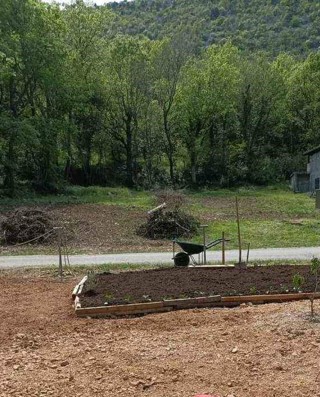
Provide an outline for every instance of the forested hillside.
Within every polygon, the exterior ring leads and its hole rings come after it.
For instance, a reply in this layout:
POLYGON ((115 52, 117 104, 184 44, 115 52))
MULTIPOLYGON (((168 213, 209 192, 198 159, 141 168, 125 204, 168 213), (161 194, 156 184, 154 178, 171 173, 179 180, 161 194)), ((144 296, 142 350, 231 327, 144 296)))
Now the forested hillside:
MULTIPOLYGON (((263 184, 283 180, 294 170, 305 167, 304 150, 320 143, 320 53, 312 52, 304 57, 292 57, 290 53, 281 53, 276 57, 254 51, 243 51, 231 43, 199 46, 199 30, 190 28, 184 23, 169 36, 151 40, 146 37, 118 33, 126 27, 129 32, 129 11, 138 17, 139 5, 116 5, 117 14, 108 7, 86 7, 82 1, 63 8, 44 4, 37 0, 8 0, 0 4, 0 194, 17 195, 21 189, 33 189, 40 192, 59 192, 66 183, 114 185, 149 188, 164 186, 232 186, 247 183, 263 184), (125 16, 119 16, 121 8, 125 16)), ((257 10, 261 1, 241 2, 243 10, 257 10)), ((309 2, 286 2, 299 8, 304 4, 316 13, 317 3, 309 2)), ((199 9, 191 7, 191 2, 172 2, 172 7, 189 4, 189 17, 199 9)), ((215 4, 219 10, 237 2, 220 1, 215 4)), ((268 8, 285 8, 285 2, 273 1, 268 8)), ((217 11, 211 18, 212 23, 220 18, 217 11)), ((202 4, 203 13, 209 2, 196 2, 202 4)), ((160 2, 145 2, 156 7, 160 2)), ((236 15, 226 10, 229 19, 236 15)), ((250 25, 259 28, 258 20, 250 25)), ((167 19, 174 18, 168 10, 167 19)), ((280 17, 285 20, 288 12, 280 17)))
POLYGON ((230 39, 233 44, 243 50, 263 50, 274 55, 284 51, 299 55, 318 50, 320 45, 320 2, 316 0, 200 0, 196 1, 188 0, 136 0, 131 2, 111 3, 110 7, 123 18, 122 31, 131 34, 142 34, 152 39, 158 39, 175 32, 178 26, 191 26, 196 29, 203 45, 220 44, 230 39))

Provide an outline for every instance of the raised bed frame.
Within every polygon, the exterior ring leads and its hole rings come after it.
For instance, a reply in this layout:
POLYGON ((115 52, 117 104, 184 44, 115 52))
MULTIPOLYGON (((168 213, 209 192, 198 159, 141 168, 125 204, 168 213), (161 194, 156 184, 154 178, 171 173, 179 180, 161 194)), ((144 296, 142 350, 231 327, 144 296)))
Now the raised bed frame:
POLYGON ((260 304, 269 303, 277 303, 310 299, 320 299, 320 293, 299 293, 277 294, 253 295, 227 296, 224 297, 219 295, 203 297, 165 300, 156 302, 138 303, 129 304, 92 307, 81 307, 80 295, 87 278, 86 276, 76 286, 73 291, 72 296, 74 300, 75 314, 80 317, 116 317, 138 315, 167 312, 175 310, 198 308, 223 307, 234 307, 239 306, 244 303, 260 304))

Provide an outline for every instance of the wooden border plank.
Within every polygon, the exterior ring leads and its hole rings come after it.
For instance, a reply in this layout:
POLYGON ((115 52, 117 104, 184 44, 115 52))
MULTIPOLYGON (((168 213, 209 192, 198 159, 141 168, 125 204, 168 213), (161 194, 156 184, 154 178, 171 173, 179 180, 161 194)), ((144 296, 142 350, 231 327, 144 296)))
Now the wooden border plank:
POLYGON ((178 299, 170 299, 157 302, 136 303, 123 305, 117 305, 93 307, 81 307, 80 297, 79 296, 87 279, 86 275, 72 292, 76 292, 74 300, 75 312, 77 316, 91 316, 95 317, 102 316, 124 316, 140 314, 158 313, 185 309, 213 307, 235 307, 245 303, 260 304, 274 302, 286 302, 313 298, 320 299, 320 293, 301 293, 279 294, 249 295, 229 296, 221 297, 220 295, 178 299))
POLYGON ((73 290, 72 295, 72 299, 75 299, 75 297, 81 294, 83 287, 88 278, 88 276, 84 276, 81 281, 77 284, 73 290))
POLYGON ((160 309, 164 307, 163 302, 152 302, 148 303, 141 303, 122 305, 103 306, 95 307, 91 307, 85 308, 81 307, 81 309, 77 310, 77 315, 89 315, 92 311, 96 314, 111 314, 120 313, 129 314, 138 310, 156 310, 160 309))
POLYGON ((231 302, 238 302, 239 304, 244 303, 252 302, 253 303, 258 302, 287 301, 310 299, 312 296, 316 299, 320 298, 320 293, 293 293, 289 294, 275 294, 255 295, 233 296, 222 297, 221 299, 222 303, 231 302))

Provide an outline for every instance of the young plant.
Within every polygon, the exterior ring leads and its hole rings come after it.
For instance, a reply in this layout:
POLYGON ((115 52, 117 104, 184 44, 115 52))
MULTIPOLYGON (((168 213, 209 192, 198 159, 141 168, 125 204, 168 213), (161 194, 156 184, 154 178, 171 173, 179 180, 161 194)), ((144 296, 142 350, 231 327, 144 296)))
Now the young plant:
MULTIPOLYGON (((318 287, 318 282, 320 270, 320 261, 318 258, 314 257, 311 261, 311 265, 310 268, 311 272, 315 277, 315 287, 314 291, 316 294, 318 287)), ((311 296, 310 300, 311 312, 311 318, 314 318, 314 296, 311 296)))
POLYGON ((311 272, 315 277, 315 288, 314 292, 317 292, 318 285, 318 281, 320 270, 320 261, 318 258, 314 257, 311 261, 311 266, 310 268, 311 272))
POLYGON ((294 288, 296 291, 300 292, 301 290, 302 285, 305 283, 305 280, 303 276, 299 274, 295 274, 292 281, 294 288))
POLYGON ((250 294, 253 295, 257 294, 257 288, 255 286, 251 286, 253 287, 250 287, 250 294))
POLYGON ((113 295, 112 293, 107 291, 104 296, 106 300, 110 302, 111 301, 113 300, 113 295))

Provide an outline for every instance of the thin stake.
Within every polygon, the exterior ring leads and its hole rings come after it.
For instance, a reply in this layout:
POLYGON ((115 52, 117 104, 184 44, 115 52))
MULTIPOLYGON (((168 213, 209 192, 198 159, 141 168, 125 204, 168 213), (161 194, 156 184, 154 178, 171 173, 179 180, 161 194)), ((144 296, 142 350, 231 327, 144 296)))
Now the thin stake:
POLYGON ((246 261, 247 265, 249 261, 250 247, 250 243, 248 243, 247 256, 246 261))
POLYGON ((59 260, 59 274, 62 282, 63 278, 63 273, 62 256, 62 251, 61 247, 62 243, 61 232, 61 228, 58 228, 58 242, 59 260))
POLYGON ((238 238, 239 256, 239 264, 241 264, 242 260, 242 255, 241 238, 240 227, 239 210, 238 198, 236 195, 236 214, 237 218, 238 234, 238 238))
POLYGON ((225 263, 225 232, 222 232, 222 264, 224 267, 225 263))
POLYGON ((203 230, 203 244, 204 248, 203 253, 203 264, 206 265, 206 233, 205 229, 209 226, 207 225, 201 225, 201 226, 203 230))
POLYGON ((312 296, 310 297, 311 311, 311 318, 314 318, 314 297, 312 296))

